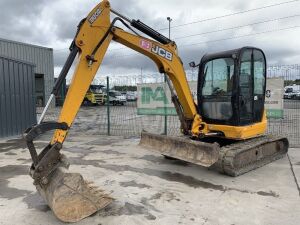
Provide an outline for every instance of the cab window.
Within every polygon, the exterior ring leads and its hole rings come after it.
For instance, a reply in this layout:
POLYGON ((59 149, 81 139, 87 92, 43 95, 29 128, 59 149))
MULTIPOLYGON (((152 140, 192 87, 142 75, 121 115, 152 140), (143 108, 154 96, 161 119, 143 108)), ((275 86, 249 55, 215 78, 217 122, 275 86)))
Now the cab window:
POLYGON ((231 58, 222 58, 218 59, 212 60, 206 63, 204 69, 204 77, 205 77, 202 91, 202 95, 206 96, 211 95, 231 95, 232 89, 234 70, 234 60, 231 58))
POLYGON ((254 65, 254 95, 262 95, 264 94, 265 76, 264 77, 265 71, 265 60, 262 52, 260 51, 255 50, 253 51, 254 65))

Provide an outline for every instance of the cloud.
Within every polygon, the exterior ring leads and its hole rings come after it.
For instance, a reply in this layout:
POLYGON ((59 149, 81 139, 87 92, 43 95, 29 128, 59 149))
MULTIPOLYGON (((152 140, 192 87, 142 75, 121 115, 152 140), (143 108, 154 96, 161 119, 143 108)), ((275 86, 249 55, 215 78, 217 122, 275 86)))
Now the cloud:
MULTIPOLYGON (((257 0, 245 1, 227 0, 229 1, 213 0, 202 1, 194 0, 183 1, 179 0, 150 0, 128 0, 126 1, 111 1, 112 8, 131 18, 141 20, 163 34, 168 36, 168 29, 160 30, 168 26, 167 15, 173 19, 172 23, 171 36, 177 43, 179 50, 179 54, 185 66, 191 61, 199 62, 203 54, 237 48, 247 45, 260 47, 264 50, 270 64, 294 64, 300 62, 300 53, 296 50, 300 48, 299 38, 300 30, 296 28, 274 32, 263 33, 297 25, 300 26, 300 17, 292 17, 275 21, 246 26, 245 25, 262 21, 295 15, 299 14, 300 2, 291 3, 269 8, 206 21, 182 26, 177 25, 193 22, 268 5, 275 3, 271 0, 261 1, 257 0), (206 34, 202 33, 219 30, 220 31, 206 34), (227 28, 241 26, 232 30, 227 28), (184 38, 177 37, 191 36, 184 38)), ((75 33, 80 20, 85 17, 94 6, 99 3, 99 0, 54 0, 50 1, 42 0, 12 0, 8 1, 0 1, 1 14, 0 18, 3 22, 0 31, 0 37, 54 48, 54 59, 56 75, 66 60, 68 53, 68 48, 75 33)), ((155 64, 146 57, 129 50, 122 49, 115 51, 108 51, 99 74, 126 74, 139 73, 141 68, 146 71, 157 71, 155 64)), ((119 45, 112 45, 111 49, 123 48, 119 45)))
POLYGON ((2 21, 1 26, 0 32, 0 36, 6 38, 11 38, 17 40, 27 40, 29 43, 34 37, 34 30, 32 30, 32 25, 34 21, 38 20, 39 11, 43 8, 47 1, 43 0, 28 0, 25 5, 23 0, 11 0, 9 1, 0 1, 0 6, 1 10, 0 19, 2 21))

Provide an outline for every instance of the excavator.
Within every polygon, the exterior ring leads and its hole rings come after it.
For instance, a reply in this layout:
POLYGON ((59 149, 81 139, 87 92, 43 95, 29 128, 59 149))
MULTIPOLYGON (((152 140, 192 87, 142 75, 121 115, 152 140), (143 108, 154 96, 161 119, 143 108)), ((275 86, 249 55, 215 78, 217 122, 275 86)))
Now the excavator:
POLYGON ((237 176, 262 166, 284 156, 288 150, 288 138, 266 135, 267 120, 264 105, 266 86, 266 59, 262 50, 252 47, 244 47, 239 49, 204 55, 199 64, 191 63, 194 67, 199 66, 197 102, 194 101, 188 84, 183 64, 179 56, 176 43, 139 20, 131 19, 112 9, 109 0, 103 0, 80 22, 75 36, 70 48, 70 53, 53 88, 52 93, 37 124, 27 129, 24 136, 33 162, 30 169, 30 174, 38 191, 50 207, 57 218, 65 222, 76 222, 105 207, 113 201, 112 197, 104 191, 92 186, 80 174, 68 172, 69 163, 66 157, 61 153, 61 149, 86 93, 100 66, 111 41, 115 41, 148 57, 155 63, 160 73, 165 74, 167 83, 171 91, 172 99, 181 124, 182 136, 176 137, 142 132, 139 146, 156 151, 169 158, 175 158, 206 167, 212 167, 227 175, 237 176), (53 98, 58 92, 75 58, 77 64, 66 98, 57 122, 43 120, 53 98), (54 134, 49 144, 42 150, 38 152, 34 144, 36 138, 46 132, 54 129, 54 134), (123 25, 127 30, 119 28, 116 23, 123 25), (114 14, 113 19, 109 18, 114 14))

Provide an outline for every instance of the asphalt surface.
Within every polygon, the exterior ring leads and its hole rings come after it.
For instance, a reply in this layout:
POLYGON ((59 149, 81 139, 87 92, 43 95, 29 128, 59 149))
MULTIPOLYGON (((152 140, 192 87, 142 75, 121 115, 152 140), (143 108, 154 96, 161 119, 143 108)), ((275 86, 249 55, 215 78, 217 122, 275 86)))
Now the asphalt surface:
MULTIPOLYGON (((70 171, 79 172, 88 180, 94 181, 96 185, 103 189, 116 199, 111 205, 76 224, 82 225, 134 225, 155 224, 172 225, 176 224, 249 225, 277 225, 281 224, 298 225, 300 220, 300 200, 299 193, 300 167, 300 149, 289 149, 289 156, 258 169, 236 178, 226 176, 205 168, 180 161, 166 160, 160 154, 140 148, 138 144, 139 140, 134 138, 110 137, 81 133, 73 129, 64 145, 63 150, 71 162, 70 171)), ((64 224, 56 219, 52 212, 42 199, 37 193, 28 172, 31 161, 28 151, 20 139, 0 140, 0 225, 20 224, 29 225, 41 225, 64 224)), ((37 144, 40 148, 50 140, 49 135, 38 140, 37 144)))
MULTIPOLYGON (((111 133, 118 136, 100 136, 107 133, 106 107, 84 107, 80 110, 64 146, 63 151, 71 162, 70 171, 79 172, 88 180, 92 180, 97 185, 112 195, 116 200, 106 208, 76 224, 84 225, 88 224, 97 225, 134 225, 155 224, 171 225, 175 224, 248 225, 277 225, 281 224, 298 225, 300 220, 300 148, 290 148, 288 156, 242 176, 235 178, 229 177, 212 170, 180 161, 172 161, 164 159, 160 154, 139 147, 137 135, 142 129, 158 133, 163 132, 163 118, 159 116, 135 116, 135 106, 130 104, 124 107, 120 106, 111 107, 111 133)), ((0 225, 19 224, 32 225, 65 224, 57 220, 50 209, 36 191, 28 172, 31 162, 29 153, 24 143, 18 137, 9 139, 0 139, 0 225)), ((293 101, 285 101, 285 110, 290 115, 289 120, 274 123, 272 129, 279 133, 285 134, 292 140, 299 141, 299 133, 293 131, 299 128, 300 121, 298 107, 300 103, 293 101)), ((169 132, 178 132, 176 117, 169 117, 169 132)), ((46 134, 37 141, 38 148, 45 146, 51 138, 51 134, 46 134)), ((56 120, 60 108, 56 108, 47 113, 47 120, 56 120)))

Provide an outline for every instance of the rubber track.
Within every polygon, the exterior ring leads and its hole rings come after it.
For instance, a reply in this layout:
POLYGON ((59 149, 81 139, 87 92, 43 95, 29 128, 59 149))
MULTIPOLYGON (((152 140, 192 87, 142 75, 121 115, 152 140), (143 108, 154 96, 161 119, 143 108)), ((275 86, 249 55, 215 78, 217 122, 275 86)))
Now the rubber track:
MULTIPOLYGON (((288 150, 288 141, 286 138, 269 135, 263 136, 244 141, 228 145, 222 147, 219 153, 219 159, 213 167, 222 173, 235 177, 248 172, 255 169, 263 166, 273 161, 284 157, 288 150), (265 156, 265 154, 256 159, 249 162, 246 162, 239 167, 234 166, 236 165, 235 161, 237 156, 244 157, 240 154, 249 154, 249 151, 256 151, 252 154, 259 152, 263 152, 263 148, 266 148, 270 144, 274 144, 275 141, 281 149, 274 154, 265 156)), ((244 160, 247 161, 247 159, 244 160)))

